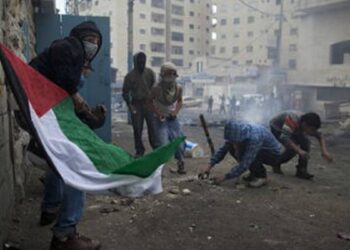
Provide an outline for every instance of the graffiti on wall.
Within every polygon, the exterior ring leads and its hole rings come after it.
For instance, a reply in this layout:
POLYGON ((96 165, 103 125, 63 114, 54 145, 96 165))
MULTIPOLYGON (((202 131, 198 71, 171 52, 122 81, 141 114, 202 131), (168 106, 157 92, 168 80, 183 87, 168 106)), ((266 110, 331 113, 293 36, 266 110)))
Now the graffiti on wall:
POLYGON ((327 82, 331 84, 335 87, 345 87, 350 86, 350 75, 345 75, 343 76, 328 76, 327 78, 327 82))

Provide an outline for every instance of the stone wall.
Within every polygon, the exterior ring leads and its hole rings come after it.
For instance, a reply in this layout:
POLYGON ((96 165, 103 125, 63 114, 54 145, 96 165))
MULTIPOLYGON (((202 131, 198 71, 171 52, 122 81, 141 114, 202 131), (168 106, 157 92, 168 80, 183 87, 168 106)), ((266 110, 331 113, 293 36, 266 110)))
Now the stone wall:
MULTIPOLYGON (((0 65, 0 163, 0 201, 1 205, 0 214, 0 240, 1 246, 3 241, 6 237, 6 233, 13 209, 15 200, 20 201, 24 196, 24 186, 26 171, 23 161, 23 149, 28 141, 28 135, 17 126, 12 111, 16 108, 16 104, 5 86, 4 73, 0 65)), ((4 44, 12 50, 24 60, 28 60, 33 57, 34 53, 35 38, 34 33, 33 4, 31 0, 0 0, 0 42, 4 44)))

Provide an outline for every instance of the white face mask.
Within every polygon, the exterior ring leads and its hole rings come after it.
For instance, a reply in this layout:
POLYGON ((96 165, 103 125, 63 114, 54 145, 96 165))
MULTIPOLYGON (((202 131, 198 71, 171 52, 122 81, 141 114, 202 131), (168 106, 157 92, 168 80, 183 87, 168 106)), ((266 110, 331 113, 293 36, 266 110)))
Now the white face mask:
POLYGON ((86 56, 86 57, 88 60, 92 59, 95 55, 98 49, 98 45, 87 41, 83 41, 84 48, 86 56))

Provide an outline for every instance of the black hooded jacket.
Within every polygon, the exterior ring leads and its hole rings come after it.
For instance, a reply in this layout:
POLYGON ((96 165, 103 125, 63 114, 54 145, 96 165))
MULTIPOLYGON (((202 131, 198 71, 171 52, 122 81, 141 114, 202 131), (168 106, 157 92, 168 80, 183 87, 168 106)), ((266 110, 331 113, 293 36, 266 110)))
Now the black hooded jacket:
MULTIPOLYGON (((46 49, 31 61, 30 65, 50 80, 67 91, 71 95, 75 94, 78 90, 77 86, 79 85, 80 79, 85 61, 85 53, 82 41, 83 37, 92 32, 98 34, 100 37, 98 46, 98 50, 100 49, 102 42, 102 36, 98 28, 94 22, 90 21, 86 21, 74 27, 71 31, 69 36, 62 39, 56 40, 46 49)), ((95 58, 89 60, 89 63, 95 58)))

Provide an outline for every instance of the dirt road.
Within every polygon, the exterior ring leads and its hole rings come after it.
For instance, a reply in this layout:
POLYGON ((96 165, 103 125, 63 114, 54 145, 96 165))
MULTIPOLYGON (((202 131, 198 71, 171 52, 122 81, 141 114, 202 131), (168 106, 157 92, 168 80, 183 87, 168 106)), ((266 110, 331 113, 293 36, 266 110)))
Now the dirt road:
MULTIPOLYGON (((330 149, 336 161, 329 166, 322 160, 317 147, 312 148, 310 171, 316 175, 314 181, 306 181, 295 178, 295 161, 283 166, 284 176, 273 175, 269 169, 269 185, 259 189, 246 188, 242 185, 236 186, 234 182, 228 182, 221 186, 217 187, 192 179, 199 167, 207 164, 209 151, 206 146, 202 130, 197 127, 185 127, 184 130, 189 139, 204 146, 206 157, 202 159, 187 159, 186 164, 189 173, 185 177, 170 173, 169 169, 176 166, 174 161, 168 164, 164 171, 164 192, 160 195, 134 200, 122 199, 115 196, 88 196, 84 217, 79 227, 80 232, 101 241, 105 250, 124 249, 128 250, 137 249, 249 249, 350 249, 350 242, 338 239, 336 233, 342 231, 350 233, 350 141, 334 144, 330 149), (183 194, 182 189, 189 189, 191 194, 183 194)), ((39 250, 48 249, 51 236, 50 227, 38 227, 40 201, 43 188, 38 180, 39 170, 33 170, 28 187, 26 199, 18 206, 10 237, 20 242, 22 250, 39 250)), ((131 126, 121 123, 115 126, 113 130, 114 142, 133 153, 131 126)), ((235 163, 228 155, 225 160, 214 170, 213 174, 224 173, 235 163)), ((210 128, 216 147, 222 142, 222 128, 210 128)))

